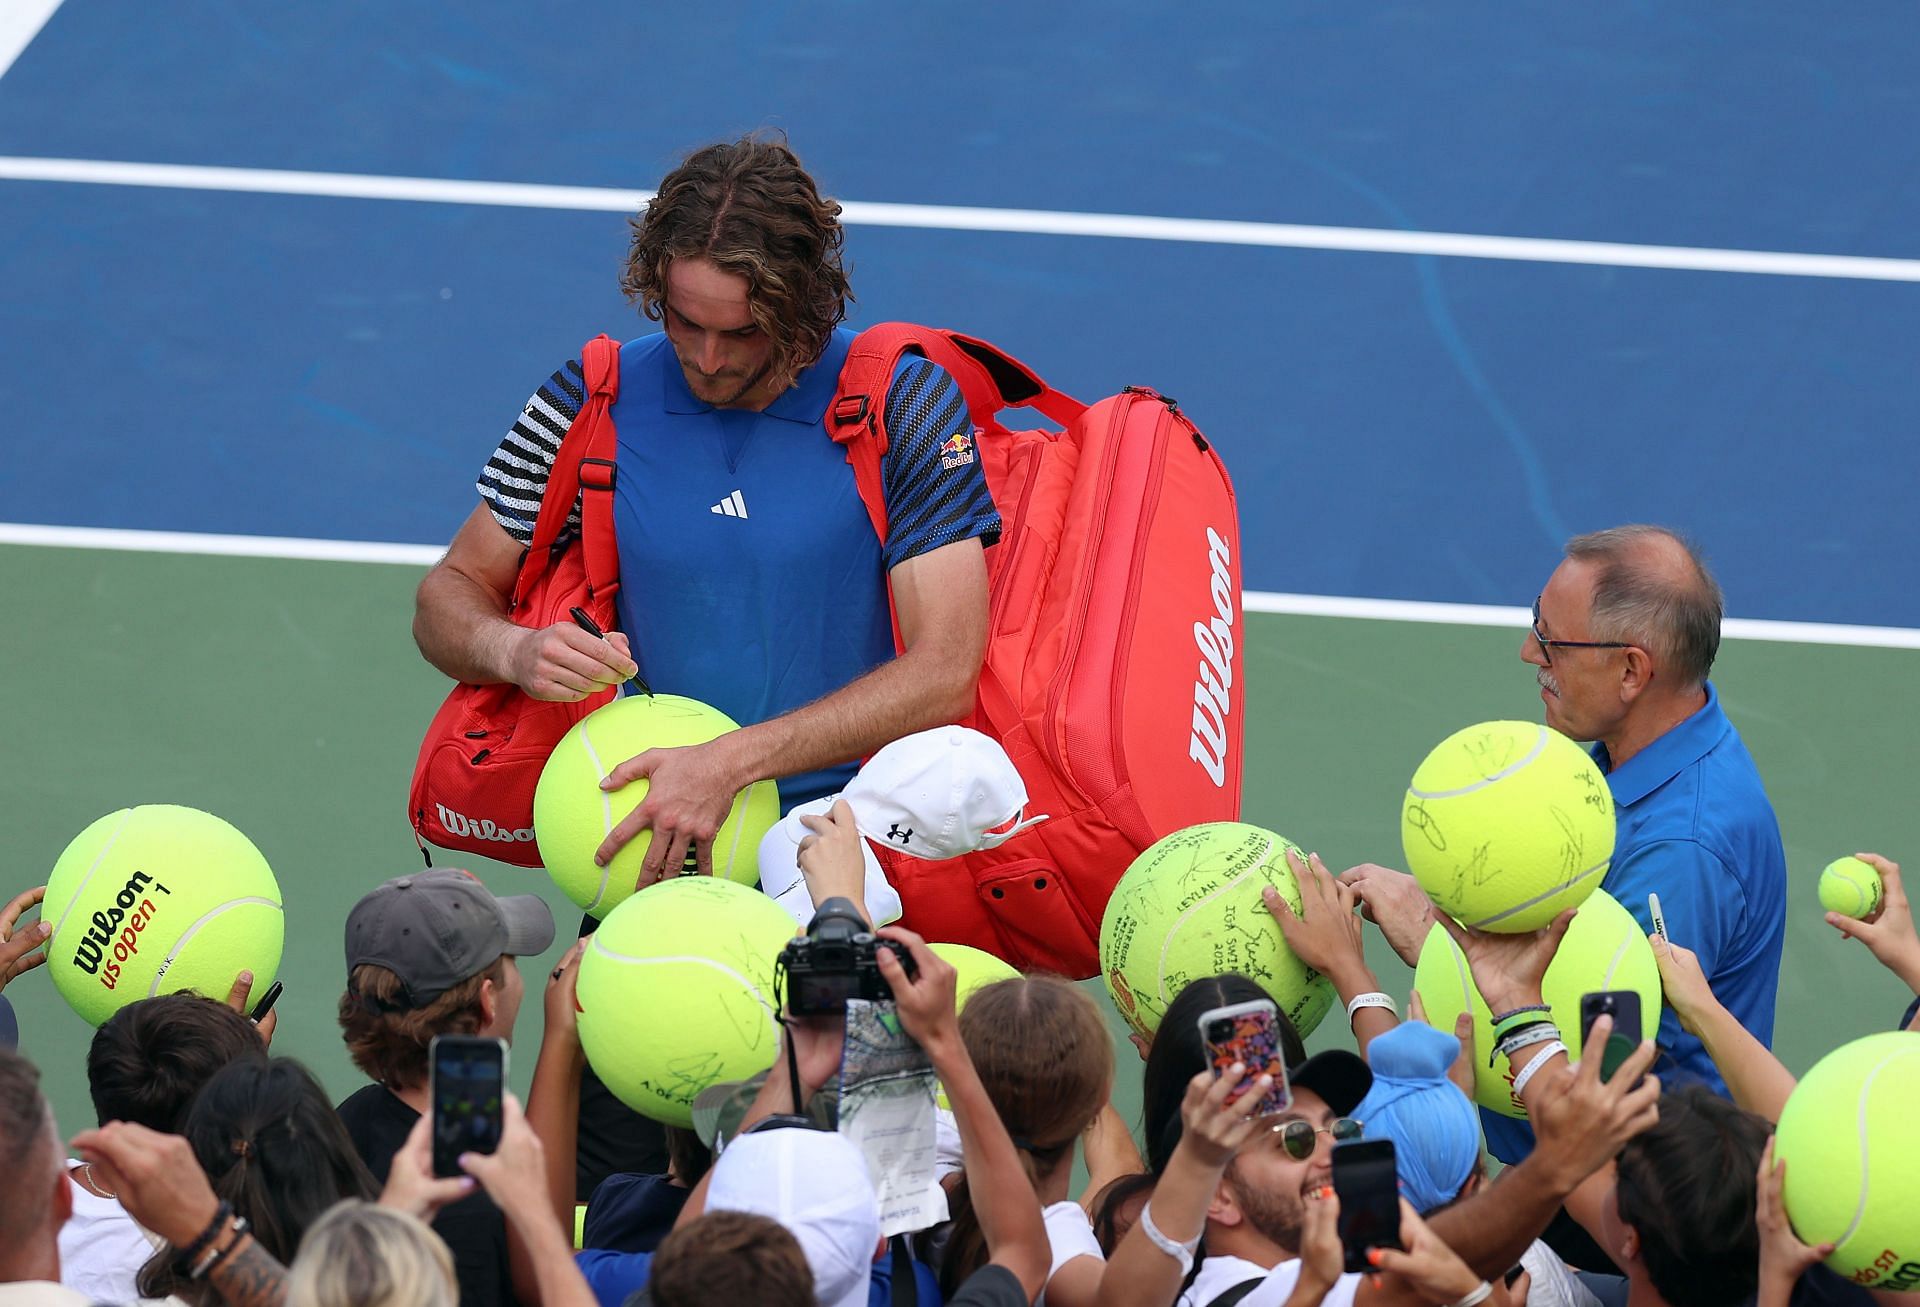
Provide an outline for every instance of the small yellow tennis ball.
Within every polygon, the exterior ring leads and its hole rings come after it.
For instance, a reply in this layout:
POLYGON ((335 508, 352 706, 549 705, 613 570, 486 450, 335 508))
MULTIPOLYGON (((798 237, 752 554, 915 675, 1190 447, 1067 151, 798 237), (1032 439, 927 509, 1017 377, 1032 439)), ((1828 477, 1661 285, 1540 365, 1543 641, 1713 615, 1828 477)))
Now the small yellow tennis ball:
POLYGON ((661 882, 629 896, 602 921, 582 958, 577 986, 579 1036, 589 1064, 613 1093, 635 1111, 666 1124, 690 1128, 693 1097, 714 1083, 746 1078, 771 1067, 778 1042, 773 985, 774 962, 796 927, 785 909, 754 888, 714 877, 681 877, 661 882))
MULTIPOLYGON (((611 830, 644 800, 650 785, 644 778, 610 793, 599 786, 616 765, 649 749, 703 744, 738 728, 724 713, 682 695, 623 695, 576 722, 554 749, 542 771, 534 796, 534 822, 539 851, 554 885, 591 915, 603 918, 633 891, 653 833, 645 830, 621 849, 605 867, 594 865, 594 854, 611 830)), ((773 780, 760 780, 738 794, 710 849, 714 875, 752 886, 758 882, 757 856, 761 839, 779 817, 778 794, 773 780)))
POLYGON ((1846 1044, 1818 1061, 1797 1084, 1780 1115, 1775 1154, 1787 1163, 1783 1200, 1795 1231, 1806 1244, 1837 1243, 1826 1264, 1865 1289, 1920 1291, 1920 1170, 1912 1162, 1920 1153, 1920 1054, 1920 1033, 1901 1031, 1873 1035, 1846 1044))
POLYGON ((1884 889, 1880 875, 1873 866, 1856 857, 1848 856, 1834 860, 1823 869, 1818 882, 1818 898, 1824 909, 1853 919, 1863 919, 1872 915, 1881 905, 1884 889))
POLYGON ((281 960, 285 932, 280 889, 264 857, 244 834, 220 818, 195 809, 171 805, 145 805, 116 811, 92 823, 67 846, 50 874, 41 916, 55 926, 46 950, 55 988, 82 1017, 98 1027, 123 1005, 155 995, 190 990, 224 1000, 240 970, 251 970, 255 997, 272 983, 281 960))
POLYGON ((1169 835, 1143 851, 1117 883, 1103 917, 1099 952, 1107 988, 1123 1018, 1136 1032, 1151 1037, 1170 1001, 1191 981, 1226 973, 1245 974, 1261 986, 1288 1016, 1303 1039, 1317 1026, 1334 999, 1332 983, 1293 954, 1262 898, 1262 888, 1273 884, 1297 913, 1302 900, 1285 852, 1299 848, 1278 834, 1240 822, 1199 823, 1169 835))
MULTIPOLYGON (((1580 1000, 1584 993, 1605 990, 1634 990, 1641 996, 1642 1036, 1655 1035, 1664 999, 1657 964, 1647 938, 1629 912, 1604 890, 1595 890, 1580 907, 1545 974, 1542 989, 1550 1014, 1574 1060, 1580 1057, 1580 1000)), ((1522 1119, 1527 1111, 1511 1090, 1514 1073, 1504 1058, 1493 1058, 1492 1015, 1473 982, 1467 960, 1446 930, 1436 923, 1422 947, 1414 980, 1433 1027, 1451 1033, 1461 1012, 1470 1009, 1475 1013, 1475 1100, 1492 1111, 1522 1119)))
POLYGON ((1615 811, 1610 789, 1594 761, 1574 743, 1548 727, 1527 722, 1493 721, 1460 730, 1435 747, 1414 773, 1402 807, 1402 836, 1408 868, 1437 906, 1470 928, 1520 934, 1544 927, 1565 908, 1577 906, 1602 882, 1615 846, 1615 811))

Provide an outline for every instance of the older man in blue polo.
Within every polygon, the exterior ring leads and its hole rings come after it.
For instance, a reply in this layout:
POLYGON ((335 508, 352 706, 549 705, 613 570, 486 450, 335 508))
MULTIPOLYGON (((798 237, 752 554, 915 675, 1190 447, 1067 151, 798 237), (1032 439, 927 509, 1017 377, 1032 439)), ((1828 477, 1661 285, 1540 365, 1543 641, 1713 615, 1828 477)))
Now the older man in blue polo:
MULTIPOLYGON (((1575 740, 1588 741, 1615 798, 1618 826, 1615 855, 1602 885, 1651 931, 1648 894, 1659 894, 1668 936, 1695 953, 1717 997, 1761 1042, 1771 1044, 1785 921, 1786 868, 1778 824, 1754 763, 1708 678, 1720 641, 1722 594, 1695 547, 1675 532, 1655 526, 1629 525, 1575 537, 1538 598, 1519 656, 1536 670, 1547 724, 1575 740)), ((1432 919, 1433 908, 1411 876, 1366 863, 1343 874, 1399 955, 1412 965, 1432 919)), ((1699 1040, 1682 1030, 1671 1010, 1662 1017, 1657 1039, 1665 1055, 1659 1069, 1667 1083, 1698 1079, 1724 1094, 1725 1085, 1699 1040)), ((1530 1135, 1522 1123, 1487 1116, 1488 1146, 1508 1162, 1530 1149, 1530 1135)))

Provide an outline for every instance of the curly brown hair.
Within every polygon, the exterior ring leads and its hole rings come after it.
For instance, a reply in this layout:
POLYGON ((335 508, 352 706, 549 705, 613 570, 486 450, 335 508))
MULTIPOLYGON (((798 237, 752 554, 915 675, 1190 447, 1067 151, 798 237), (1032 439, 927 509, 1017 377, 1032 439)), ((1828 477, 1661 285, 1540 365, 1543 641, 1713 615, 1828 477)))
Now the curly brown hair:
POLYGON ((842 262, 843 235, 839 203, 825 197, 784 139, 749 135, 696 150, 665 178, 642 214, 629 222, 634 232, 621 286, 650 320, 662 320, 669 264, 676 258, 700 257, 747 281, 751 317, 773 346, 769 379, 782 390, 822 355, 852 296, 842 262))
POLYGON ((436 1034, 475 1034, 483 1024, 480 996, 483 983, 491 979, 497 990, 505 981, 505 956, 500 957, 480 973, 457 984, 426 1005, 412 1009, 389 1010, 389 1006, 402 1003, 403 983, 393 971, 375 964, 363 964, 351 970, 347 988, 338 1003, 338 1019, 351 1060, 366 1075, 381 1084, 396 1088, 422 1084, 428 1079, 428 1047, 436 1034))

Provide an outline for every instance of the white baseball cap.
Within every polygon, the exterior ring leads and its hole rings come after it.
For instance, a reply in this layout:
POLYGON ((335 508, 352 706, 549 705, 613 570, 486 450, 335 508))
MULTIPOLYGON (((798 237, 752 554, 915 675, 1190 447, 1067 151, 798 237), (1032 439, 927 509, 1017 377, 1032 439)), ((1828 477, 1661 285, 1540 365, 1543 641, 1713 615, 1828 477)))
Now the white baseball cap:
MULTIPOLYGON (((812 922, 815 906, 798 862, 799 845, 811 832, 801 821, 802 815, 828 815, 838 795, 798 805, 764 835, 757 854, 761 889, 787 910, 802 927, 812 922)), ((898 920, 904 911, 898 894, 887 880, 871 846, 864 837, 859 842, 865 866, 864 899, 871 920, 877 927, 898 920)))
POLYGON ((816 1296, 823 1307, 863 1307, 868 1301, 872 1267, 881 1236, 879 1202, 860 1149, 838 1132, 787 1126, 744 1133, 733 1139, 714 1162, 707 1201, 708 1211, 731 1210, 766 1216, 788 1229, 800 1244, 814 1275, 816 1296))
POLYGON ((878 750, 857 773, 844 792, 863 835, 895 851, 922 859, 941 860, 993 847, 1048 818, 1024 815, 1028 797, 1024 782, 1003 748, 989 736, 965 727, 950 725, 902 737, 878 750))

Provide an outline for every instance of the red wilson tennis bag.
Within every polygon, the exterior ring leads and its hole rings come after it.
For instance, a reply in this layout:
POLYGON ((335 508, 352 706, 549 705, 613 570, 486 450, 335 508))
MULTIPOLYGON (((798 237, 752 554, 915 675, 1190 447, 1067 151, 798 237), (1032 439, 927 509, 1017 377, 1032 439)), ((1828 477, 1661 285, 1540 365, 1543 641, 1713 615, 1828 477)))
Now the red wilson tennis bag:
MULTIPOLYGON (((526 867, 541 867, 532 820, 534 790, 549 755, 572 724, 616 695, 613 687, 576 703, 535 700, 513 684, 460 685, 452 690, 430 724, 418 756, 409 795, 409 817, 419 842, 475 854, 526 867)), ((582 607, 607 631, 617 627, 614 602, 620 584, 612 505, 616 441, 610 410, 618 389, 619 345, 603 334, 584 346, 582 358, 587 398, 556 455, 529 547, 522 558, 507 616, 518 625, 542 629, 567 618, 570 608, 582 607), (560 540, 578 493, 583 531, 577 541, 560 540)))
POLYGON ((1235 499, 1223 461, 1172 400, 1138 387, 1087 406, 1051 388, 1026 366, 990 345, 953 332, 887 323, 862 333, 853 346, 827 419, 830 433, 844 445, 875 529, 886 534, 880 462, 888 441, 880 419, 894 367, 902 352, 921 352, 956 377, 976 426, 942 452, 949 458, 978 457, 1003 520, 1002 539, 986 551, 990 580, 990 636, 974 714, 964 723, 1001 741, 1030 791, 1026 812, 1051 818, 991 850, 937 863, 879 851, 904 905, 903 923, 935 940, 973 944, 1020 966, 1081 978, 1097 974, 1099 923, 1115 883, 1138 853, 1165 834, 1198 822, 1237 819, 1242 785, 1241 568, 1235 499), (998 422, 1003 409, 1030 406, 1066 429, 1061 432, 1008 430, 998 422))

